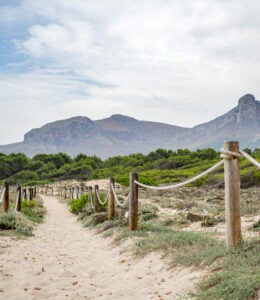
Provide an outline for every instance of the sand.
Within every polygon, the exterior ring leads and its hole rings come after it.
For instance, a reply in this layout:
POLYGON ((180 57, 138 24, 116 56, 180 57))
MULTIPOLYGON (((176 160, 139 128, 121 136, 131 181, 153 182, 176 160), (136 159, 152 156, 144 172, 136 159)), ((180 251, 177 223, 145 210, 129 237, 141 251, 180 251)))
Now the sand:
POLYGON ((188 299, 188 293, 193 290, 196 283, 205 275, 205 271, 177 268, 169 270, 166 261, 161 259, 159 254, 153 254, 141 259, 134 258, 126 248, 113 246, 110 239, 106 239, 81 226, 74 216, 67 210, 66 206, 53 197, 47 196, 41 196, 48 211, 45 222, 37 227, 34 238, 19 240, 4 237, 0 238, 0 299, 16 300, 29 299, 123 299, 188 299))

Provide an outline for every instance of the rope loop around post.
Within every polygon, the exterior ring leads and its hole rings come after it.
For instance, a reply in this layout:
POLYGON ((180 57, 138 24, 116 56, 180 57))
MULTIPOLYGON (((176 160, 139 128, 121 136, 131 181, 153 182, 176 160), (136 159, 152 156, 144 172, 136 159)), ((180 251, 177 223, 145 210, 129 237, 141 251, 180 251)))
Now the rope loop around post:
POLYGON ((221 150, 221 158, 231 160, 238 158, 242 157, 241 156, 241 154, 237 152, 232 152, 234 151, 227 150, 223 148, 221 150))

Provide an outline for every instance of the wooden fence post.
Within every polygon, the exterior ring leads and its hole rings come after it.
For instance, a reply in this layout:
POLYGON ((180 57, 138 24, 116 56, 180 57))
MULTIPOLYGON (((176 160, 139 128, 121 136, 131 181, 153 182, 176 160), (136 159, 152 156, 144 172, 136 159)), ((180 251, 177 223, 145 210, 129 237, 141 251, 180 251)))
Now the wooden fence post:
POLYGON ((22 191, 21 186, 18 186, 17 189, 18 196, 17 199, 16 207, 16 211, 19 212, 21 211, 21 207, 22 195, 22 191))
POLYGON ((4 182, 4 186, 5 192, 3 200, 3 211, 7 213, 9 209, 9 182, 5 181, 4 182))
POLYGON ((88 200, 91 210, 92 208, 91 202, 92 192, 92 186, 89 186, 88 189, 88 200))
POLYGON ((27 201, 29 204, 30 198, 30 188, 27 188, 26 195, 27 193, 27 201))
POLYGON ((30 201, 33 200, 33 188, 29 188, 29 199, 30 201))
POLYGON ((130 175, 130 189, 129 208, 129 230, 131 230, 132 231, 137 229, 138 221, 138 185, 133 181, 138 180, 138 174, 133 172, 130 175))
POLYGON ((26 188, 23 188, 23 199, 25 200, 27 197, 27 192, 26 188))
POLYGON ((99 185, 95 185, 94 188, 94 212, 98 212, 99 206, 98 197, 97 193, 98 195, 99 189, 99 185))
MULTIPOLYGON (((241 242, 241 225, 240 202, 240 177, 239 158, 233 156, 233 159, 224 159, 224 166, 225 188, 225 209, 226 231, 226 242, 228 251, 231 251, 235 246, 241 242)), ((224 142, 224 150, 233 152, 238 153, 239 149, 239 142, 224 142)))
POLYGON ((115 182, 114 178, 111 177, 109 180, 109 196, 108 213, 108 218, 109 220, 113 220, 115 216, 115 203, 114 194, 112 189, 112 185, 115 189, 115 182))

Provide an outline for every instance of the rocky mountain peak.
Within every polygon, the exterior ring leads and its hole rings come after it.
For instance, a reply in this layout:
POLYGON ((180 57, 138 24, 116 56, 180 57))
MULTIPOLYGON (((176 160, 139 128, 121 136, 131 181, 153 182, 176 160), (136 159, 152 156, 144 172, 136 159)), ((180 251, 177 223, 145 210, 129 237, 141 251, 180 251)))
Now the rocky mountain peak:
POLYGON ((243 96, 239 99, 238 104, 239 107, 244 106, 242 107, 247 106, 255 106, 256 104, 256 100, 254 96, 255 95, 249 94, 247 94, 243 96))
POLYGON ((239 99, 238 104, 237 125, 238 123, 239 128, 244 127, 246 128, 251 127, 257 127, 259 126, 258 122, 260 110, 260 102, 256 100, 254 96, 251 94, 247 94, 245 95, 239 99))

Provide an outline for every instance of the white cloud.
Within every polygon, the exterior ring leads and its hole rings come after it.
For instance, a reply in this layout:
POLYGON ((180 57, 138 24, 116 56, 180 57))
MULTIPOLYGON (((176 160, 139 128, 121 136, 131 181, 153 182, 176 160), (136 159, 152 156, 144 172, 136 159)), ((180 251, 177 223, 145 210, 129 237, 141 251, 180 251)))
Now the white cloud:
MULTIPOLYGON (((237 98, 248 92, 255 93, 259 98, 260 90, 258 83, 260 69, 260 39, 258 11, 260 7, 258 1, 233 0, 227 1, 220 0, 198 1, 184 0, 144 0, 137 2, 126 0, 95 1, 85 0, 52 0, 46 6, 46 1, 40 0, 31 1, 24 0, 18 9, 20 20, 29 16, 32 20, 25 38, 16 42, 17 48, 28 56, 32 64, 41 65, 37 71, 13 75, 3 73, 0 77, 0 86, 3 90, 4 99, 8 99, 8 103, 19 103, 21 98, 26 103, 30 103, 34 117, 28 117, 17 135, 21 136, 21 131, 55 119, 75 115, 87 115, 93 118, 101 118, 113 113, 123 113, 143 119, 153 120, 186 126, 191 126, 215 117, 236 105, 237 98), (97 82, 96 86, 91 81, 97 82)), ((3 141, 9 139, 2 134, 3 141)), ((12 7, 10 18, 15 12, 12 7)), ((16 135, 14 131, 12 141, 16 135)))

